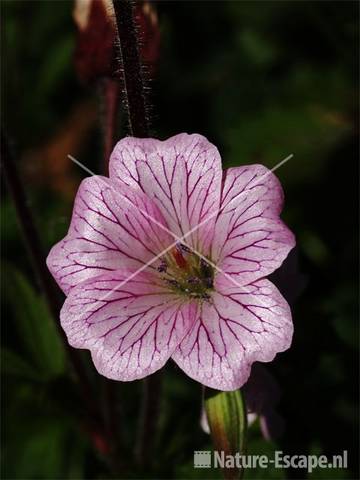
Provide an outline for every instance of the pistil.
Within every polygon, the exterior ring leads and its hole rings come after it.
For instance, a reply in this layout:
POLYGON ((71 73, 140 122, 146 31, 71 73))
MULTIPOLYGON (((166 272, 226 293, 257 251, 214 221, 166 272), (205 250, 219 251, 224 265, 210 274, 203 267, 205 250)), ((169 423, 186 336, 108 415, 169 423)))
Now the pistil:
POLYGON ((181 249, 177 246, 172 250, 172 254, 179 268, 183 269, 187 269, 188 265, 181 251, 181 249))

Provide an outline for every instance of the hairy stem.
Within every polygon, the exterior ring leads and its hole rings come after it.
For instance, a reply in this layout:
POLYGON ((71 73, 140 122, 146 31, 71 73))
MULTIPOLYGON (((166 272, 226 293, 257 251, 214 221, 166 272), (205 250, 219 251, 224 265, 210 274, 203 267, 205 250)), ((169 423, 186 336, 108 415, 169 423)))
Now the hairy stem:
POLYGON ((119 51, 122 67, 122 79, 124 90, 124 101, 128 114, 129 127, 131 135, 142 138, 149 136, 149 129, 145 98, 145 93, 143 76, 136 29, 133 13, 133 3, 129 0, 113 0, 118 36, 118 41, 119 51))
MULTIPOLYGON (((129 0, 113 0, 118 36, 119 55, 121 62, 121 69, 122 75, 121 79, 124 91, 124 102, 128 117, 129 128, 131 135, 142 138, 149 136, 149 125, 146 108, 144 82, 136 28, 133 12, 133 2, 129 0)), ((150 457, 150 446, 153 442, 158 420, 161 385, 161 373, 158 372, 143 380, 143 391, 141 411, 135 453, 138 463, 143 466, 147 463, 150 457)))

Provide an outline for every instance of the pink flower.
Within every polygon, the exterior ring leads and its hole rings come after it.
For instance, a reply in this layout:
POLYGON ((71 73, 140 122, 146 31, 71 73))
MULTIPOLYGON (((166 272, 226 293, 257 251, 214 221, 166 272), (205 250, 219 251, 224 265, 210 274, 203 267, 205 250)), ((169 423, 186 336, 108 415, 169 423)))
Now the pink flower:
POLYGON ((47 262, 50 270, 67 297, 61 312, 61 323, 73 347, 90 349, 96 367, 101 374, 112 379, 127 381, 143 378, 161 368, 170 357, 192 378, 212 388, 223 390, 235 390, 247 381, 253 361, 269 362, 278 353, 290 347, 293 328, 289 306, 274 285, 264 278, 280 266, 295 243, 294 236, 279 218, 283 202, 283 193, 278 179, 262 165, 254 165, 231 168, 222 173, 219 151, 201 135, 180 134, 163 142, 152 139, 125 138, 117 144, 110 158, 110 178, 96 176, 83 180, 77 195, 68 235, 51 250, 47 262))

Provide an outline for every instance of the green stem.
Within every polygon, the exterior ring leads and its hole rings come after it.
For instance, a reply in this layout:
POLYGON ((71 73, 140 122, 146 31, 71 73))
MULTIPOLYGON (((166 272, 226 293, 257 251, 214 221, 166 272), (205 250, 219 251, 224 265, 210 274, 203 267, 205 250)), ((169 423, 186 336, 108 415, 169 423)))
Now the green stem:
MULTIPOLYGON (((225 455, 230 455, 234 456, 238 453, 244 455, 246 448, 247 422, 247 412, 244 397, 240 390, 229 392, 222 392, 206 388, 204 396, 204 402, 211 435, 215 450, 219 451, 223 451, 225 455)), ((223 468, 223 475, 226 480, 232 480, 242 478, 244 473, 244 469, 230 468, 223 468)))

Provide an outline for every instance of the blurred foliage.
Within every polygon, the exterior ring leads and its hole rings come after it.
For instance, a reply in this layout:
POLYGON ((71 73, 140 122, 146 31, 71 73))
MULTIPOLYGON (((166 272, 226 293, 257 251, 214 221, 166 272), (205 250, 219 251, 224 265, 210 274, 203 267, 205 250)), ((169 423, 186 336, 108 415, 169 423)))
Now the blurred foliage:
MULTIPOLYGON (((300 271, 305 274, 308 286, 293 306, 295 329, 294 346, 269 366, 284 390, 280 410, 287 424, 285 435, 276 445, 262 440, 258 424, 250 428, 249 452, 271 454, 277 447, 289 454, 323 453, 331 456, 349 450, 349 471, 314 471, 308 479, 357 477, 358 433, 358 367, 356 215, 357 195, 357 77, 358 7, 357 2, 317 1, 268 1, 261 2, 241 1, 219 2, 157 2, 162 38, 161 61, 152 85, 153 134, 162 138, 183 131, 203 133, 220 148, 225 167, 257 162, 272 167, 292 152, 295 157, 277 172, 286 192, 286 203, 283 216, 297 236, 300 271)), ((4 125, 16 142, 22 177, 46 250, 66 232, 74 193, 83 173, 63 157, 70 152, 99 173, 102 168, 101 135, 96 123, 96 90, 82 87, 75 77, 72 58, 75 41, 71 2, 8 1, 2 3, 2 104, 4 125)), ((40 295, 15 218, 13 206, 3 190, 2 210, 3 266, 2 380, 3 390, 2 478, 110 478, 108 464, 96 448, 96 434, 90 434, 84 423, 83 408, 71 378, 57 332, 40 295)), ((129 459, 133 448, 139 404, 139 382, 114 385, 116 401, 121 401, 121 415, 117 429, 122 432, 121 478, 220 478, 220 471, 193 469, 193 451, 211 449, 210 438, 200 430, 201 388, 170 363, 165 369, 160 428, 154 441, 158 453, 147 471, 135 470, 129 459)), ((306 478, 305 471, 246 471, 248 479, 306 478)), ((96 400, 103 401, 104 382, 94 370, 85 353, 96 400)))
POLYGON ((65 369, 65 356, 62 342, 58 335, 55 324, 42 300, 38 296, 21 273, 12 269, 2 270, 12 288, 7 289, 3 298, 9 297, 8 300, 13 310, 13 317, 15 320, 15 327, 19 343, 21 343, 25 351, 27 359, 23 360, 10 350, 4 350, 7 356, 7 360, 13 360, 10 362, 4 361, 5 373, 17 373, 15 372, 7 372, 5 368, 14 366, 13 359, 18 358, 17 364, 19 368, 22 361, 28 368, 32 366, 39 379, 48 379, 64 373, 65 369))

